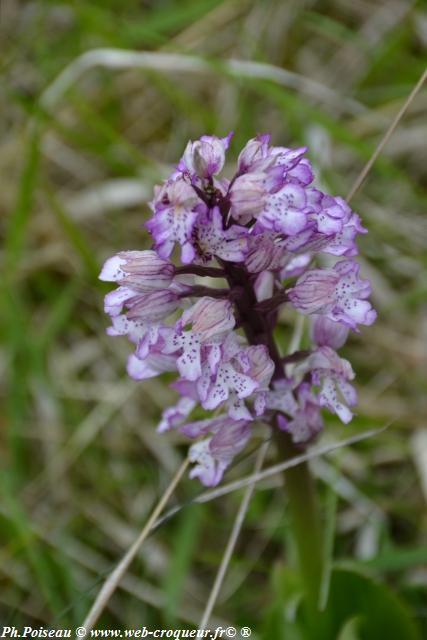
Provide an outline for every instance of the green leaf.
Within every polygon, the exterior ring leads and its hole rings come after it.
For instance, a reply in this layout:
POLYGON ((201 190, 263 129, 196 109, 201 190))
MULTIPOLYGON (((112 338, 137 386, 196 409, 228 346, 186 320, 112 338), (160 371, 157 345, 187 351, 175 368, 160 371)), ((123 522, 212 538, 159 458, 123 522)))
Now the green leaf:
POLYGON ((305 640, 305 636, 303 626, 299 622, 297 614, 300 607, 302 596, 302 587, 300 574, 288 566, 277 563, 274 567, 271 575, 272 587, 272 596, 269 600, 269 604, 263 616, 261 634, 261 638, 268 640, 275 637, 275 640, 305 640))
POLYGON ((358 615, 345 623, 339 634, 337 640, 362 640, 359 634, 360 618, 358 615))
POLYGON ((427 563, 427 548, 426 544, 421 546, 413 547, 406 547, 392 548, 385 551, 371 559, 365 561, 364 564, 368 567, 377 570, 387 572, 403 570, 421 565, 427 563))
POLYGON ((403 602, 385 585, 369 577, 355 571, 337 568, 332 572, 329 596, 326 609, 323 614, 319 615, 316 627, 316 640, 330 640, 340 637, 345 632, 344 639, 356 637, 359 640, 377 640, 382 637, 391 640, 419 640, 420 636, 408 610, 403 602), (358 618, 358 624, 349 624, 358 618), (353 636, 349 635, 353 631, 353 636))

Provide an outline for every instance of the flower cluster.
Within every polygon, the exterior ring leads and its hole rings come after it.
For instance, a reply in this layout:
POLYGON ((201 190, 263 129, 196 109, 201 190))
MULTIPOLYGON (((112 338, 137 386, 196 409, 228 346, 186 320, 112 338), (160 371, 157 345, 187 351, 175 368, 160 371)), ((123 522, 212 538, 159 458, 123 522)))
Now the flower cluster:
POLYGON ((357 331, 360 324, 371 325, 376 315, 369 302, 370 283, 359 278, 359 265, 355 262, 357 233, 365 233, 359 217, 342 198, 329 196, 313 186, 313 171, 303 148, 270 147, 269 135, 260 135, 248 142, 239 155, 233 178, 220 177, 231 135, 221 138, 206 135, 188 144, 176 168, 162 186, 156 188, 151 206, 153 215, 146 225, 154 240, 152 250, 121 252, 107 260, 100 274, 101 280, 116 282, 119 286, 105 297, 105 310, 111 317, 110 335, 126 335, 136 347, 128 362, 128 373, 138 381, 169 371, 178 372, 173 387, 179 395, 176 405, 164 410, 158 431, 174 429, 195 440, 188 454, 194 465, 190 473, 208 487, 218 483, 229 464, 248 442, 254 420, 260 419, 288 433, 295 445, 302 446, 311 441, 322 428, 321 408, 325 407, 346 423, 350 421, 357 396, 350 381, 355 377, 350 364, 335 351, 345 343, 349 329, 357 331), (272 338, 280 305, 289 304, 299 313, 311 317, 311 349, 282 356, 272 338), (337 257, 333 267, 316 267, 315 260, 321 253, 337 257), (198 406, 215 413, 200 421, 190 416, 198 406), (177 266, 169 259, 178 244, 182 264, 177 266), (204 286, 215 280, 221 286, 204 286))

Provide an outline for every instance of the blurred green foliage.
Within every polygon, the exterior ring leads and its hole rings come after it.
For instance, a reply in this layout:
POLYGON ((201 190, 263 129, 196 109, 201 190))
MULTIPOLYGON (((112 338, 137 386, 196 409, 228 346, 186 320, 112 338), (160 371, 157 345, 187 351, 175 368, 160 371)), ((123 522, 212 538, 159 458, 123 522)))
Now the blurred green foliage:
MULTIPOLYGON (((63 627, 80 624, 107 572, 132 542, 183 456, 187 445, 178 435, 158 436, 154 429, 161 410, 174 396, 165 379, 136 384, 125 375, 126 343, 105 338, 102 300, 105 288, 96 278, 104 258, 119 249, 147 247, 149 240, 143 226, 151 187, 179 157, 188 138, 235 130, 231 156, 256 132, 271 131, 275 144, 308 145, 320 184, 344 196, 427 63, 427 11, 424 3, 401 0, 374 2, 251 0, 159 0, 33 1, 3 0, 0 21, 1 58, 0 231, 2 242, 0 389, 2 403, 0 453, 1 530, 0 619, 3 624, 63 627), (80 55, 99 46, 189 55, 209 61, 213 70, 201 74, 170 70, 88 68, 49 109, 41 97, 58 75, 80 55), (283 83, 229 72, 221 63, 231 58, 267 63, 294 73, 283 83), (310 80, 330 90, 315 92, 310 80)), ((368 611, 376 612, 376 596, 392 611, 401 606, 423 633, 427 635, 427 566, 425 458, 419 445, 426 434, 427 226, 426 86, 421 92, 353 202, 371 233, 360 242, 364 271, 372 278, 379 319, 375 326, 352 338, 344 354, 354 363, 360 395, 359 416, 345 429, 331 420, 324 437, 334 439, 394 421, 384 434, 327 458, 327 467, 315 467, 329 532, 327 553, 389 583, 406 604, 396 606, 393 595, 371 595, 368 611)), ((100 620, 100 628, 124 628, 198 625, 241 497, 239 492, 207 504, 185 508, 152 534, 100 620)), ((287 614, 298 609, 299 585, 292 571, 294 556, 287 534, 286 493, 279 479, 256 490, 211 623, 250 626, 258 638, 302 638, 287 614)), ((365 638, 359 611, 345 611, 339 638, 365 638)), ((178 488, 176 501, 187 504, 200 488, 187 479, 178 488)), ((229 478, 246 474, 252 466, 252 453, 232 467, 229 478)), ((293 320, 284 312, 280 341, 285 349, 293 320)), ((320 637, 335 639, 336 629, 320 637)), ((346 589, 333 579, 331 589, 346 589)), ((268 463, 276 459, 272 445, 268 463)))

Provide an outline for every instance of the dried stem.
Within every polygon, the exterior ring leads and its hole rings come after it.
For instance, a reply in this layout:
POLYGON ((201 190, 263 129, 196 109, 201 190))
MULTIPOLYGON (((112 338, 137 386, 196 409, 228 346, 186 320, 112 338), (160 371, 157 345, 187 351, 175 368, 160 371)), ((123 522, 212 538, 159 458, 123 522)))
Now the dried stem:
POLYGON ((119 563, 105 581, 82 625, 88 633, 91 630, 99 618, 111 597, 140 548, 161 513, 185 471, 189 463, 187 458, 179 468, 156 506, 147 522, 136 540, 123 557, 119 563))
MULTIPOLYGON (((255 481, 247 485, 242 501, 235 519, 231 533, 219 568, 207 603, 200 623, 199 629, 206 629, 217 599, 240 532, 253 492, 255 485, 255 481)), ((258 473, 262 466, 270 442, 265 442, 259 449, 254 468, 254 473, 258 473)))
POLYGON ((175 507, 167 512, 152 525, 155 529, 181 510, 181 509, 194 503, 205 503, 231 493, 249 485, 254 482, 259 482, 270 478, 289 469, 297 466, 307 461, 318 458, 333 452, 343 447, 348 446, 379 435, 389 428, 392 423, 392 421, 385 426, 379 429, 369 430, 341 440, 337 442, 315 448, 302 454, 294 456, 290 459, 268 467, 261 471, 228 483, 217 488, 205 491, 191 500, 187 503, 175 507))
POLYGON ((400 121, 418 93, 427 78, 427 68, 426 68, 394 119, 369 160, 363 168, 355 181, 346 198, 348 202, 351 200, 366 178, 373 165, 397 127, 400 121))

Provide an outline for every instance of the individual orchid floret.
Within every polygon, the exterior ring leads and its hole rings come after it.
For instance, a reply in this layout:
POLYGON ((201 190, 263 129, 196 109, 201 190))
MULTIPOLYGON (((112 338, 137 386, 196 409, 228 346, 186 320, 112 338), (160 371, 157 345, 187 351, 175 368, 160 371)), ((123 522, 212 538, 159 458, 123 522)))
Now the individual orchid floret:
POLYGON ((329 196, 314 188, 310 188, 306 190, 308 204, 312 209, 312 213, 310 217, 316 224, 317 231, 328 236, 337 233, 341 231, 345 222, 351 217, 351 209, 342 198, 329 196))
POLYGON ((321 406, 327 407, 332 413, 336 413, 342 422, 347 423, 350 421, 353 415, 349 408, 353 406, 357 403, 357 395, 356 391, 349 381, 354 379, 354 373, 349 361, 339 357, 337 353, 329 347, 325 346, 319 348, 308 357, 306 362, 303 366, 305 370, 311 371, 312 383, 321 387, 318 396, 321 406))
POLYGON ((275 381, 271 388, 267 393, 265 397, 264 405, 266 409, 277 411, 292 416, 296 413, 298 407, 293 390, 293 381, 282 379, 281 380, 275 381))
POLYGON ((210 365, 219 360, 220 356, 220 348, 219 343, 222 337, 234 327, 235 321, 230 301, 204 297, 199 300, 190 308, 184 312, 181 319, 177 322, 175 331, 168 335, 165 342, 164 353, 170 354, 174 353, 177 357, 176 363, 180 374, 185 380, 196 381, 202 374, 202 347, 210 347, 208 358, 210 365), (183 330, 188 325, 192 326, 190 330, 183 330))
POLYGON ((175 274, 175 268, 172 263, 159 257, 155 251, 148 250, 144 251, 123 251, 106 260, 98 279, 105 281, 118 282, 137 291, 146 292, 157 289, 161 289, 169 286, 175 274))
POLYGON ((181 245, 181 258, 183 263, 189 263, 194 259, 195 251, 191 241, 193 228, 198 216, 206 207, 199 198, 194 188, 183 179, 178 179, 167 181, 161 188, 156 191, 152 206, 155 215, 145 224, 155 240, 155 248, 160 258, 168 258, 172 252, 175 242, 181 245))
POLYGON ((314 176, 311 164, 308 159, 303 157, 299 159, 298 163, 293 167, 287 171, 286 177, 289 182, 294 182, 303 186, 308 186, 314 180, 314 176))
POLYGON ((323 314, 335 322, 339 322, 357 331, 357 324, 371 325, 376 317, 376 313, 366 298, 370 295, 371 289, 369 281, 358 279, 360 267, 357 263, 351 260, 337 262, 333 268, 317 269, 309 270, 298 279, 295 286, 287 291, 290 300, 294 307, 305 315, 315 314, 323 314))
POLYGON ((326 316, 317 315, 312 317, 310 334, 312 342, 318 347, 327 346, 336 350, 343 346, 347 339, 349 329, 345 325, 332 321, 326 316))
POLYGON ((254 380, 258 383, 258 389, 263 390, 268 389, 271 380, 275 369, 274 363, 270 357, 267 347, 263 345, 249 346, 241 355, 242 369, 246 373, 254 380))
POLYGON ((107 294, 104 300, 104 311, 113 318, 120 315, 124 307, 128 308, 127 318, 131 320, 135 319, 148 322, 156 322, 165 318, 175 311, 178 307, 180 298, 175 292, 169 289, 157 290, 145 293, 141 293, 134 289, 126 286, 119 286, 117 289, 107 294))
POLYGON ((176 371, 176 360, 173 356, 153 351, 150 353, 143 359, 138 358, 135 354, 131 354, 128 359, 127 368, 127 372, 129 376, 136 380, 142 380, 156 377, 162 373, 169 371, 176 371))
POLYGON ((171 429, 182 425, 184 421, 189 415, 196 405, 197 401, 191 397, 184 396, 178 400, 176 404, 167 408, 162 412, 162 416, 157 428, 158 433, 162 433, 171 429))
POLYGON ((289 419, 280 413, 277 418, 279 428, 284 431, 288 432, 291 436, 293 443, 297 445, 306 444, 312 440, 321 430, 323 426, 323 421, 320 412, 320 406, 319 399, 310 391, 310 385, 306 383, 302 383, 297 390, 297 404, 289 419))
POLYGON ((233 310, 231 303, 227 300, 216 299, 207 297, 202 297, 191 308, 184 311, 181 321, 182 326, 192 324, 192 331, 201 335, 204 340, 209 339, 224 334, 234 327, 235 321, 233 310))
POLYGON ((275 271, 281 267, 286 249, 283 246, 283 242, 280 236, 255 227, 254 231, 248 239, 248 248, 245 260, 245 265, 249 273, 256 274, 268 270, 275 271))
POLYGON ((248 241, 247 229, 238 225, 234 225, 228 229, 224 230, 224 223, 218 207, 215 207, 203 216, 199 217, 198 221, 193 230, 193 243, 195 250, 195 258, 194 262, 197 264, 204 264, 216 257, 231 262, 244 262, 247 251, 248 241))
POLYGON ((234 421, 230 418, 226 418, 221 427, 212 437, 194 444, 190 447, 189 454, 190 461, 196 463, 189 474, 191 478, 198 477, 204 486, 214 486, 219 483, 226 469, 230 464, 235 456, 246 446, 250 436, 250 428, 247 422, 241 421, 234 421))
POLYGON ((258 215, 263 210, 265 198, 267 194, 265 187, 265 174, 261 172, 255 172, 238 176, 232 184, 229 193, 231 205, 230 214, 235 221, 240 224, 245 225, 258 215))
POLYGON ((171 290, 165 289, 166 290, 154 291, 146 294, 138 295, 131 299, 126 301, 126 305, 129 309, 127 316, 130 319, 136 319, 145 320, 149 322, 157 322, 166 318, 170 315, 178 308, 179 302, 179 296, 171 290))
POLYGON ((248 347, 243 348, 237 336, 233 333, 229 333, 222 343, 212 349, 202 368, 202 374, 197 382, 197 390, 203 409, 214 409, 231 397, 246 398, 252 394, 260 385, 260 381, 250 376, 251 363, 247 351, 248 347))
POLYGON ((342 230, 335 234, 326 242, 322 248, 323 252, 338 256, 342 256, 351 257, 357 255, 358 251, 355 239, 357 235, 367 233, 367 229, 362 226, 360 218, 356 213, 351 212, 350 216, 343 222, 342 230))
MULTIPOLYGON (((263 345, 257 345, 245 349, 239 352, 236 356, 236 360, 241 371, 253 381, 257 384, 253 391, 253 407, 257 416, 262 415, 264 412, 266 403, 265 398, 268 391, 271 380, 275 370, 275 366, 269 355, 268 349, 263 345)), ((235 419, 243 419, 249 421, 253 420, 253 416, 248 409, 243 398, 248 398, 247 395, 238 394, 237 390, 232 390, 227 401, 228 414, 235 419)))
POLYGON ((287 172, 294 168, 303 159, 304 153, 307 151, 307 147, 290 148, 279 146, 271 147, 270 153, 275 159, 275 166, 279 166, 283 168, 287 172))
POLYGON ((366 233, 366 229, 361 224, 359 216, 353 212, 344 200, 338 197, 327 196, 315 188, 306 189, 307 201, 307 226, 299 233, 286 239, 283 243, 284 249, 290 252, 298 254, 305 253, 323 252, 338 256, 344 256, 349 257, 357 255, 356 236, 360 233, 366 233))
POLYGON ((305 191, 300 185, 290 183, 286 183, 281 189, 269 195, 265 200, 263 209, 257 219, 259 224, 265 229, 286 234, 290 236, 295 235, 304 229, 307 223, 307 199, 305 191))
MULTIPOLYGON (((154 377, 166 371, 176 371, 176 358, 172 355, 164 353, 165 340, 169 334, 173 333, 173 329, 162 325, 161 323, 144 323, 144 331, 141 330, 142 335, 136 340, 131 340, 137 343, 135 351, 129 358, 127 367, 128 373, 134 379, 139 380, 154 377)), ((132 336, 128 334, 130 340, 132 336)), ((113 322, 118 319, 113 319, 113 322)))
POLYGON ((238 158, 238 173, 241 174, 249 172, 264 171, 274 164, 275 159, 270 152, 269 144, 270 136, 269 134, 262 134, 248 141, 248 142, 242 150, 238 158))
POLYGON ((198 388, 202 406, 209 410, 216 409, 219 405, 228 400, 231 393, 241 399, 249 396, 259 387, 259 383, 248 375, 241 372, 236 360, 232 359, 228 361, 220 361, 215 375, 210 375, 206 367, 204 373, 199 381, 198 388))
POLYGON ((111 318, 112 323, 110 327, 108 327, 106 331, 109 336, 127 336, 132 343, 137 344, 153 326, 148 323, 139 319, 129 320, 125 313, 111 318))
POLYGON ((225 158, 225 153, 228 148, 230 140, 233 134, 231 131, 225 138, 219 138, 215 136, 205 135, 196 141, 188 143, 181 161, 178 166, 179 170, 187 172, 192 176, 195 175, 201 178, 210 178, 220 172, 224 166, 225 158))

